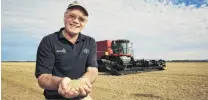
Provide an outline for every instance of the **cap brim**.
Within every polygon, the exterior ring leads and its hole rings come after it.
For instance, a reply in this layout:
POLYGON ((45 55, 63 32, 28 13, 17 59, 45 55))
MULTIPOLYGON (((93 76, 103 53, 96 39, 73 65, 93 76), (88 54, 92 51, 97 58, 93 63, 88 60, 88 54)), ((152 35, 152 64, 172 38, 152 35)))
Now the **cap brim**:
POLYGON ((67 10, 72 9, 77 7, 82 9, 83 12, 84 10, 85 15, 88 16, 89 16, 87 10, 83 7, 79 5, 72 5, 74 6, 69 6, 67 9, 67 10))

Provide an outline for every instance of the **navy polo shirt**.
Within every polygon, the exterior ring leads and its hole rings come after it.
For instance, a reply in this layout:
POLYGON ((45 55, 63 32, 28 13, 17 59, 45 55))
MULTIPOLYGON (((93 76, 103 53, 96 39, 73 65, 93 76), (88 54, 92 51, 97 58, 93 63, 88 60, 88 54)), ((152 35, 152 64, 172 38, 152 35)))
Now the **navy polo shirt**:
MULTIPOLYGON (((48 35, 44 37, 39 45, 37 53, 36 66, 36 71, 35 73, 36 77, 37 77, 42 74, 46 73, 51 74, 54 76, 63 77, 68 77, 72 79, 77 79, 81 77, 86 71, 87 67, 97 67, 97 59, 96 48, 96 44, 95 40, 91 37, 79 33, 77 41, 73 44, 70 42, 64 37, 62 32, 64 28, 61 28, 60 31, 48 35)), ((63 98, 62 96, 58 94, 57 90, 44 90, 44 94, 47 99, 59 99, 63 98)))

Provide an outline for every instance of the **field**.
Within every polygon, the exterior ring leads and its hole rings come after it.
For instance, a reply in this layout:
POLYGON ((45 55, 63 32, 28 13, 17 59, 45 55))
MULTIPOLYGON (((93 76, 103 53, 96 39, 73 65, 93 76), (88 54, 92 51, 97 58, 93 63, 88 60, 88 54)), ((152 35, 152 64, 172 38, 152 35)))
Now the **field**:
MULTIPOLYGON (((166 70, 160 71, 149 72, 120 76, 116 76, 106 75, 100 72, 96 81, 93 85, 93 90, 91 95, 94 100, 208 100, 208 63, 167 63, 166 70)), ((1 93, 1 99, 4 100, 44 100, 44 97, 42 93, 44 91, 38 86, 37 81, 34 75, 35 63, 17 62, 3 62, 1 65, 2 75, 1 79, 2 83, 1 93)))

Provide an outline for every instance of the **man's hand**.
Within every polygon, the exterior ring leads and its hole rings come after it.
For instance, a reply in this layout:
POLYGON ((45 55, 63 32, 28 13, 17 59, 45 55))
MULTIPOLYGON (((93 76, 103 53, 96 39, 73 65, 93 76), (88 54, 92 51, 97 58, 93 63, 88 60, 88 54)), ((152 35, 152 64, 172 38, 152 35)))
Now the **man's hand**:
POLYGON ((79 93, 80 91, 79 95, 84 96, 86 96, 91 92, 92 86, 90 82, 87 78, 79 78, 81 79, 77 79, 81 82, 81 86, 79 88, 79 93))
POLYGON ((79 95, 79 91, 78 93, 77 89, 73 88, 70 86, 70 82, 72 81, 70 78, 66 77, 65 76, 59 85, 58 92, 58 93, 64 97, 67 98, 73 98, 79 95))
POLYGON ((71 80, 70 78, 67 77, 63 78, 63 79, 59 85, 58 93, 64 97, 67 98, 73 98, 79 95, 82 96, 86 96, 91 92, 92 86, 90 82, 87 78, 81 78, 77 80, 71 80))

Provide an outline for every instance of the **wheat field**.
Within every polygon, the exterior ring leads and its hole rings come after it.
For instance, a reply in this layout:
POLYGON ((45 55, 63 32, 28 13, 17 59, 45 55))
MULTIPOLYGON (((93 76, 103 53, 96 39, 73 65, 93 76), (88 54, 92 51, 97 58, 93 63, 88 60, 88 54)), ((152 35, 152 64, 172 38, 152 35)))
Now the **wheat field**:
MULTIPOLYGON (((113 76, 100 73, 96 81, 93 85, 93 90, 90 96, 95 100, 208 100, 208 63, 167 63, 167 67, 163 71, 159 71, 145 72, 135 74, 120 76, 113 76)), ((35 62, 1 62, 1 71, 2 75, 1 80, 1 99, 4 100, 44 100, 43 91, 38 85, 34 74, 35 68, 35 62)))

